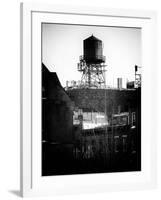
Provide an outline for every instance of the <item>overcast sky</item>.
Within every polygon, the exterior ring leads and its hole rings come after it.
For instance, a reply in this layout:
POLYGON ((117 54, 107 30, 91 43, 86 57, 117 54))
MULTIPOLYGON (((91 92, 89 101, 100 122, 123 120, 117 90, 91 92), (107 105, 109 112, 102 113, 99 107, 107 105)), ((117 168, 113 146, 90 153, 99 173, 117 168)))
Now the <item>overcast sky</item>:
POLYGON ((77 80, 75 81, 81 80, 81 73, 77 71, 77 64, 79 61, 79 56, 83 54, 83 40, 87 38, 93 34, 96 37, 103 41, 103 55, 106 56, 106 71, 106 84, 112 86, 116 86, 118 77, 123 77, 123 86, 125 87, 127 79, 130 81, 134 80, 134 66, 136 65, 141 66, 141 29, 131 28, 105 27, 89 26, 71 25, 43 24, 42 29, 42 61, 50 71, 56 72, 63 87, 66 85, 66 81, 77 80))

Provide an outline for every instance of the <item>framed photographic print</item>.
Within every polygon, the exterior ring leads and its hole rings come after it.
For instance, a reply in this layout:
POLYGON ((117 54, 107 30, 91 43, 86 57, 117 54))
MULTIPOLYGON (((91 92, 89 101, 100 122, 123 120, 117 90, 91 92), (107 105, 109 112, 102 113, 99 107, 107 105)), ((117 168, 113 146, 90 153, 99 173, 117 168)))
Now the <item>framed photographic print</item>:
POLYGON ((72 194, 94 192, 98 192, 152 188, 156 186, 156 126, 154 122, 156 114, 155 90, 156 82, 156 35, 155 30, 156 16, 155 12, 148 11, 123 10, 100 8, 74 7, 39 4, 26 4, 21 4, 21 192, 22 196, 30 196, 60 194, 72 194))

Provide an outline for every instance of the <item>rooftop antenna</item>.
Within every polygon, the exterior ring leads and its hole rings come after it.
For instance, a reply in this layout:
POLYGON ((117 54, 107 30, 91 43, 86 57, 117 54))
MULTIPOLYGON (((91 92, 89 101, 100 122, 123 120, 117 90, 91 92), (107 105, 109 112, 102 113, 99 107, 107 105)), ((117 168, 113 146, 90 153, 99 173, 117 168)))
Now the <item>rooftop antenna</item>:
POLYGON ((138 69, 141 69, 141 66, 139 66, 135 65, 135 86, 136 88, 141 87, 141 73, 139 72, 140 70, 138 69))

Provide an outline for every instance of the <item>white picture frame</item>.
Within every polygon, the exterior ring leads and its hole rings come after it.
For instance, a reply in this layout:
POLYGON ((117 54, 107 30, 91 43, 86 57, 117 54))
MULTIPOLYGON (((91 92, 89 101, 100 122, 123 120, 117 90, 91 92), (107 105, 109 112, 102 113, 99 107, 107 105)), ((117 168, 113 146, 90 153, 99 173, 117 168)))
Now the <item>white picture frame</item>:
POLYGON ((41 4, 21 3, 21 175, 20 185, 21 195, 25 197, 30 196, 52 195, 59 194, 74 194, 126 190, 133 190, 148 189, 156 187, 156 130, 155 119, 157 106, 155 101, 156 91, 156 76, 157 72, 156 63, 156 13, 152 11, 123 10, 102 8, 84 7, 77 7, 41 4), (41 22, 80 24, 128 27, 138 27, 142 29, 142 62, 144 67, 143 72, 142 108, 142 168, 141 172, 112 173, 81 175, 73 175, 46 177, 41 176, 41 113, 40 102, 41 92, 40 88, 41 84, 41 22))

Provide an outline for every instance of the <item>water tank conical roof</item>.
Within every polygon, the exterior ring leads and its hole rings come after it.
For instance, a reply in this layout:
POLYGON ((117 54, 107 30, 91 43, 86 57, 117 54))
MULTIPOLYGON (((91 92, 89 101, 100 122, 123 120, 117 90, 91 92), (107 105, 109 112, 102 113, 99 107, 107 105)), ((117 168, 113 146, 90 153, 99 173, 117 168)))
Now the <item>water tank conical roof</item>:
POLYGON ((84 40, 84 41, 88 40, 101 41, 101 40, 94 36, 93 37, 93 33, 92 35, 84 40))

